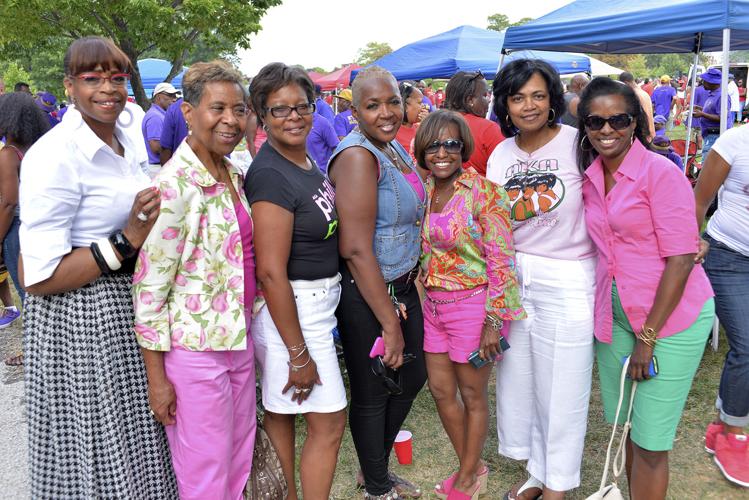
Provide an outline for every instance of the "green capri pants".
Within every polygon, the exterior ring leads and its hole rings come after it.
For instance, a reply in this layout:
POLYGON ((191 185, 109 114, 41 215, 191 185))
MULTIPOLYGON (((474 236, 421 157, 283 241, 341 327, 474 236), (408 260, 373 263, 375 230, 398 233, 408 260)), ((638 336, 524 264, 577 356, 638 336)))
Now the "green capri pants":
MULTIPOLYGON (((704 352, 707 337, 712 327, 715 313, 714 301, 711 297, 704 305, 696 321, 687 329, 657 341, 654 354, 658 361, 659 374, 655 377, 639 383, 635 397, 632 417, 631 440, 641 448, 652 451, 667 451, 672 449, 674 438, 693 379, 704 352)), ((596 341, 596 352, 605 417, 609 423, 613 423, 619 398, 620 379, 622 367, 622 358, 632 354, 636 337, 623 309, 614 283, 612 288, 613 321, 612 344, 596 341)), ((632 381, 627 380, 619 424, 623 424, 626 418, 632 381)))

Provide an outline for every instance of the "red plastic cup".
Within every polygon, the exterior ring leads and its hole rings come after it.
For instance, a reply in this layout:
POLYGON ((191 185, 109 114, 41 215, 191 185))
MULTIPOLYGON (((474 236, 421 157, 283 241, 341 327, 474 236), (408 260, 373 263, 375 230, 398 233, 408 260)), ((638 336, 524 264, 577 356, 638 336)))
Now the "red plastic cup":
POLYGON ((405 430, 401 430, 396 437, 394 444, 394 448, 398 462, 402 465, 407 465, 412 463, 412 446, 413 440, 412 433, 405 430))

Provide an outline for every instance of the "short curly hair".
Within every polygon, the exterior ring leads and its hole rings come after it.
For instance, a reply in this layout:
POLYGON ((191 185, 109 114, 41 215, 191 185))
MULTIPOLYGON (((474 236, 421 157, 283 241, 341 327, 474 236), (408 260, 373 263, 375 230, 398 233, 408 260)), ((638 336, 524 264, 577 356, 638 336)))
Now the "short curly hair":
POLYGON ((19 93, 15 92, 0 95, 0 136, 4 136, 9 140, 23 147, 29 147, 50 129, 50 124, 46 115, 36 104, 32 96, 26 93, 19 93))
POLYGON ((548 122, 548 127, 553 127, 557 119, 561 117, 566 110, 564 99, 564 90, 557 70, 547 62, 539 59, 520 59, 511 62, 504 66, 496 76, 493 83, 494 112, 498 118, 500 127, 505 138, 517 135, 517 131, 511 122, 507 123, 508 110, 507 101, 509 97, 518 93, 521 89, 534 74, 539 74, 546 83, 549 94, 550 105, 554 118, 548 122))
POLYGON ((241 73, 237 70, 229 63, 223 60, 216 60, 209 62, 199 62, 192 65, 186 72, 182 80, 183 94, 183 100, 194 106, 198 106, 201 100, 206 84, 214 82, 223 82, 235 84, 239 87, 243 95, 243 100, 246 101, 246 91, 241 73))
POLYGON ((253 109, 257 116, 258 124, 262 124, 262 121, 267 112, 267 102, 270 95, 280 89, 289 85, 298 85, 305 94, 309 103, 315 103, 315 87, 308 75, 303 69, 297 66, 289 66, 283 63, 277 62, 265 65, 252 80, 250 86, 250 93, 253 109))

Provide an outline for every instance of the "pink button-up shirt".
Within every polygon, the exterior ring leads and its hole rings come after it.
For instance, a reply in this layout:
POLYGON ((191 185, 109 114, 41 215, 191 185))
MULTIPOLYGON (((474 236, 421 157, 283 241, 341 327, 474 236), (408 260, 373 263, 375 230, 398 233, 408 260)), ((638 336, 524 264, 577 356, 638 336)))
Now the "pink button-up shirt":
MULTIPOLYGON (((647 149, 636 139, 614 176, 616 184, 606 195, 603 166, 599 156, 586 171, 583 186, 583 192, 587 229, 598 250, 598 261, 596 273, 595 335, 599 341, 610 343, 612 338, 612 280, 616 280, 619 296, 626 315, 634 331, 640 331, 653 305, 658 285, 665 267, 667 257, 696 253, 699 245, 698 230, 694 214, 695 202, 691 186, 681 171, 665 158, 647 149)), ((659 337, 666 337, 686 329, 696 320, 704 304, 714 293, 701 265, 695 265, 690 274, 681 300, 659 332, 659 337)))

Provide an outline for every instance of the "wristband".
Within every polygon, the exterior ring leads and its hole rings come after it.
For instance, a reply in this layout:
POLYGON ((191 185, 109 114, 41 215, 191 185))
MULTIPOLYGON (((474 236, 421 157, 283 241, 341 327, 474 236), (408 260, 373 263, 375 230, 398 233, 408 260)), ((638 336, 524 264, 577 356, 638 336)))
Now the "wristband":
POLYGON ((112 271, 116 271, 120 269, 122 265, 117 257, 111 244, 108 238, 102 238, 96 242, 98 246, 100 252, 107 264, 108 268, 112 271))
POLYGON ((111 271, 108 266, 104 258, 101 253, 98 245, 96 242, 92 242, 90 246, 91 251, 95 261, 97 265, 103 274, 109 274, 111 271))
POLYGON ((489 325, 492 329, 498 332, 502 330, 503 326, 503 320, 495 317, 491 315, 487 315, 485 318, 484 323, 489 325))
POLYGON ((129 241, 125 236, 122 230, 117 230, 109 236, 108 240, 111 244, 123 258, 123 259, 127 259, 131 258, 137 254, 138 250, 132 246, 132 245, 129 241))

